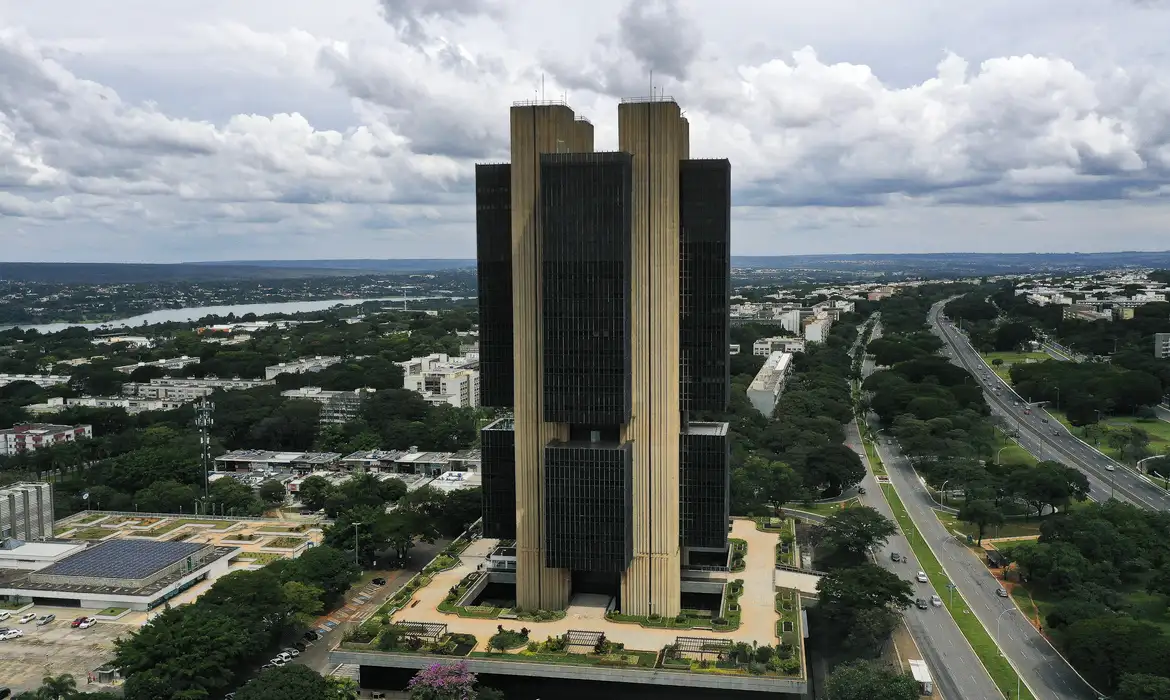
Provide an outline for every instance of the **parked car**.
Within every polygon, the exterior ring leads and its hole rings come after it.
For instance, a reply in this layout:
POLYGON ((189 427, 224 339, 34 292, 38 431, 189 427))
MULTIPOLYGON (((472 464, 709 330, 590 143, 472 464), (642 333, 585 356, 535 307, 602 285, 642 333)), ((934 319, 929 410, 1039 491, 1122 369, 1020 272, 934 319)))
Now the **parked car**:
POLYGON ((297 650, 302 652, 306 650, 307 646, 303 641, 297 641, 293 643, 293 647, 297 650))
POLYGON ((47 625, 51 623, 56 619, 55 614, 46 614, 37 619, 36 626, 43 626, 47 625))
POLYGON ((88 619, 84 616, 72 620, 70 624, 71 628, 77 628, 88 619))
POLYGON ((921 610, 925 610, 929 608, 927 601, 922 598, 917 598, 915 602, 916 607, 921 610))
POLYGON ((10 629, 4 632, 0 639, 5 640, 10 640, 25 636, 23 630, 13 628, 15 629, 10 629))
POLYGON ((314 630, 309 630, 304 633, 303 638, 309 641, 315 641, 320 638, 320 634, 314 630))
POLYGON ((294 658, 300 656, 300 651, 293 647, 292 647, 286 649, 281 653, 286 654, 291 658, 294 658))
POLYGON ((288 663, 293 659, 292 655, 287 652, 282 652, 277 655, 276 659, 281 659, 284 663, 288 663))
POLYGON ((996 590, 996 595, 1000 597, 1004 597, 1004 598, 1008 597, 1008 593, 1006 589, 1002 587, 998 587, 996 590))
POLYGON ((930 600, 931 604, 935 607, 941 607, 943 604, 941 597, 937 595, 933 595, 930 600))
POLYGON ((385 586, 387 583, 387 579, 380 577, 372 579, 371 583, 377 586, 385 586))
POLYGON ((37 616, 33 613, 29 612, 21 616, 18 621, 21 624, 27 624, 28 622, 33 621, 37 616))
POLYGON ((921 583, 925 583, 928 582, 928 578, 925 572, 920 570, 916 575, 916 580, 921 583))
POLYGON ((87 629, 95 625, 97 621, 95 618, 89 618, 87 617, 77 626, 82 629, 87 629))
POLYGON ((896 552, 892 552, 890 556, 891 556, 891 561, 896 562, 900 562, 902 559, 900 554, 896 552))
POLYGON ((271 665, 279 667, 285 665, 287 662, 282 658, 278 656, 270 660, 271 665))
POLYGON ((11 613, 8 611, 0 611, 0 621, 2 621, 6 620, 10 617, 11 613))
POLYGON ((263 664, 260 668, 260 670, 267 670, 267 669, 276 667, 274 663, 268 662, 270 663, 263 664))

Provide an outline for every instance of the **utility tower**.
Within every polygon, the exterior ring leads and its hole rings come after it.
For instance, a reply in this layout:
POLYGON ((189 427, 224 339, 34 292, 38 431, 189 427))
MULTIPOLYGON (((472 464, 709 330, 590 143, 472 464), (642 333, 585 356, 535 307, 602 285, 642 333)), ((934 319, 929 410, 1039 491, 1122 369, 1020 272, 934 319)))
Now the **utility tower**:
POLYGON ((201 461, 203 474, 205 497, 209 497, 209 473, 212 461, 211 454, 210 430, 214 423, 214 405, 204 395, 196 405, 196 425, 199 431, 201 448, 201 461))

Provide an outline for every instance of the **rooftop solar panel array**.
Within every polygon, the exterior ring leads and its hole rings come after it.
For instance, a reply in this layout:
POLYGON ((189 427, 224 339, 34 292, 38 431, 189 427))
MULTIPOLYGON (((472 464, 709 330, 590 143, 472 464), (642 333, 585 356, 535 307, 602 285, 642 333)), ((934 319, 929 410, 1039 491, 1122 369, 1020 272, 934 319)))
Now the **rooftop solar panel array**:
POLYGON ((72 576, 91 578, 103 578, 137 580, 146 578, 170 565, 202 550, 207 544, 180 542, 165 542, 126 539, 108 541, 86 549, 37 572, 41 575, 72 576))

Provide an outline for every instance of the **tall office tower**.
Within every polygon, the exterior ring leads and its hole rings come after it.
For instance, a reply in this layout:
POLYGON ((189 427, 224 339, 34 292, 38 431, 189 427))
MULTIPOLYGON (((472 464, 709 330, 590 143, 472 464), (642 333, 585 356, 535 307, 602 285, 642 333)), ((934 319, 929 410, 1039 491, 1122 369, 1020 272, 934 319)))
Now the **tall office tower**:
POLYGON ((511 110, 511 163, 476 167, 482 403, 512 409, 514 414, 483 429, 484 532, 488 537, 515 538, 517 551, 516 602, 521 609, 564 609, 575 592, 617 597, 619 610, 632 615, 676 615, 680 609, 681 569, 691 551, 727 551, 728 455, 726 424, 689 422, 689 410, 724 410, 728 394, 728 358, 730 167, 726 160, 689 161, 689 126, 672 98, 626 100, 619 106, 619 152, 593 152, 593 127, 562 103, 517 103, 511 110))

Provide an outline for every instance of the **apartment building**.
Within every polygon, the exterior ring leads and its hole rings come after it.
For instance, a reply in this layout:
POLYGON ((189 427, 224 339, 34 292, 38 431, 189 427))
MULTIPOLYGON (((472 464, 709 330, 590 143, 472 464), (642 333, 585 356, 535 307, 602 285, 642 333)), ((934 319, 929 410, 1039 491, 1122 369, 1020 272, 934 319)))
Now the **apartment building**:
POLYGON ((1156 333, 1154 336, 1154 357, 1160 359, 1170 359, 1170 333, 1156 333))
POLYGON ((212 376, 203 378, 155 378, 146 383, 128 382, 122 385, 123 396, 147 399, 157 399, 182 402, 193 401, 219 390, 246 390, 275 384, 274 380, 232 379, 220 379, 212 376))
POLYGON ((273 380, 281 374, 300 374, 319 371, 343 361, 340 356, 317 356, 303 358, 290 362, 265 367, 265 380, 273 380))
POLYGON ((144 399, 125 397, 81 397, 77 398, 51 398, 43 403, 23 406, 25 410, 32 415, 41 415, 57 413, 72 407, 103 408, 122 408, 132 415, 147 411, 158 411, 173 410, 182 406, 186 401, 155 399, 144 399))
POLYGON ((445 354, 437 353, 398 363, 404 373, 404 387, 419 394, 432 405, 445 404, 463 408, 480 406, 480 373, 478 367, 478 362, 467 357, 449 357, 445 354))
POLYGON ((0 373, 0 387, 13 383, 22 381, 31 382, 42 388, 48 388, 59 385, 67 384, 70 380, 70 376, 60 375, 18 374, 0 373))
POLYGON ((73 426, 42 423, 17 424, 11 429, 0 430, 0 455, 9 456, 28 451, 32 451, 57 444, 92 437, 92 425, 77 425, 73 426))
POLYGON ((182 357, 169 358, 120 366, 114 368, 118 371, 126 373, 131 373, 138 368, 147 367, 156 367, 168 371, 178 371, 189 365, 197 364, 201 361, 198 357, 180 356, 182 357))
POLYGON ((325 390, 319 387, 304 387, 296 389, 283 391, 282 396, 292 399, 299 399, 312 400, 321 403, 320 422, 324 424, 336 424, 345 423, 356 419, 360 416, 362 403, 365 398, 377 390, 370 388, 362 388, 352 391, 333 391, 325 390))
POLYGON ((773 352, 754 378, 746 392, 748 398, 756 410, 766 417, 771 417, 779 398, 783 391, 786 378, 791 369, 793 354, 786 352, 773 352))

